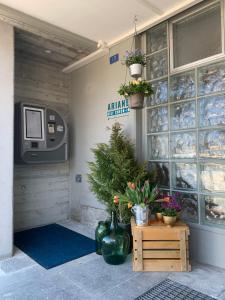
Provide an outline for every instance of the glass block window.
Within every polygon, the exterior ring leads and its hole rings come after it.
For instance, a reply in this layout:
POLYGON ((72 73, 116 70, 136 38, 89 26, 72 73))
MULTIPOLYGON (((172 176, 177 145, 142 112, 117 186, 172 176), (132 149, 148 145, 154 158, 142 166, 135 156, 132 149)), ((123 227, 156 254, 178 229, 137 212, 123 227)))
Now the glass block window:
MULTIPOLYGON (((179 192, 179 200, 182 205, 182 217, 185 221, 210 226, 225 227, 225 58, 215 61, 209 60, 200 66, 191 67, 184 72, 171 73, 169 69, 168 42, 167 30, 165 22, 147 31, 146 37, 147 59, 146 75, 154 90, 155 94, 146 101, 146 118, 147 157, 149 169, 154 170, 155 178, 160 188, 166 193, 174 194, 179 192)), ((209 12, 204 12, 207 16, 211 16, 213 21, 218 9, 218 4, 209 12)), ((196 20, 188 20, 194 24, 199 24, 200 20, 196 15, 196 20)), ((196 41, 189 36, 189 41, 192 45, 196 41)), ((195 53, 196 58, 202 50, 195 53)), ((178 61, 186 59, 181 56, 178 61)), ((203 31, 202 26, 198 30, 203 31)))
POLYGON ((192 14, 189 13, 183 17, 179 18, 172 23, 172 41, 173 54, 172 58, 173 62, 173 69, 178 68, 182 66, 214 56, 222 53, 222 44, 221 13, 221 9, 220 4, 218 1, 217 3, 209 7, 199 10, 192 14))

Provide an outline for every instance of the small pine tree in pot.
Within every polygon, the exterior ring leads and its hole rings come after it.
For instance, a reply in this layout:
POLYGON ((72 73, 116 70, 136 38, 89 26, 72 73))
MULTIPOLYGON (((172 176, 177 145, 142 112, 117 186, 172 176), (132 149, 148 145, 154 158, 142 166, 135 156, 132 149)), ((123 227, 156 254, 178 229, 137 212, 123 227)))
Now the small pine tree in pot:
MULTIPOLYGON (((134 145, 132 143, 122 130, 120 123, 116 123, 112 126, 110 139, 108 144, 104 143, 98 144, 92 151, 94 155, 94 162, 89 162, 90 173, 88 175, 88 180, 92 191, 100 202, 104 203, 109 214, 111 214, 111 210, 115 210, 115 206, 113 200, 114 195, 118 193, 122 194, 125 192, 128 182, 132 182, 143 181, 149 177, 145 165, 139 165, 135 157, 134 145)), ((117 211, 117 215, 119 222, 125 224, 130 223, 131 212, 127 205, 121 205, 117 211)))

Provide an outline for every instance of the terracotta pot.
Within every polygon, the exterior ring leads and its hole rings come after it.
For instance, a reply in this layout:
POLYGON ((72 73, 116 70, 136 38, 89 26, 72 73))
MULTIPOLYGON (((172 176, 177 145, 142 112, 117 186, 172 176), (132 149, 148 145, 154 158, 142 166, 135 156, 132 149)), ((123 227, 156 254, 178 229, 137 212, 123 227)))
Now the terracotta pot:
POLYGON ((142 93, 135 93, 137 94, 130 95, 130 108, 133 109, 142 109, 144 105, 144 94, 142 93))
POLYGON ((163 216, 163 220, 165 224, 169 226, 173 226, 176 222, 176 216, 173 217, 169 216, 163 216))
POLYGON ((155 215, 156 219, 161 222, 163 221, 163 216, 161 212, 157 212, 155 215))
POLYGON ((143 69, 143 66, 140 64, 133 64, 129 66, 130 71, 130 75, 135 78, 141 77, 143 69))

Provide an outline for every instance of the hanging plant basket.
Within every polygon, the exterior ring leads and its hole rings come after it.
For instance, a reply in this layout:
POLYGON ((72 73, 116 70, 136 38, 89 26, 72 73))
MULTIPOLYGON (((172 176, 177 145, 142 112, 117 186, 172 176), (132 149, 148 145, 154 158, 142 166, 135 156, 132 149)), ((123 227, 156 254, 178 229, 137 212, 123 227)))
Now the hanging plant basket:
POLYGON ((132 64, 129 66, 130 74, 132 77, 137 78, 142 76, 143 66, 142 64, 134 63, 136 64, 132 64))
POLYGON ((129 99, 130 103, 130 108, 133 109, 142 109, 144 106, 144 93, 136 93, 131 95, 130 95, 129 99))

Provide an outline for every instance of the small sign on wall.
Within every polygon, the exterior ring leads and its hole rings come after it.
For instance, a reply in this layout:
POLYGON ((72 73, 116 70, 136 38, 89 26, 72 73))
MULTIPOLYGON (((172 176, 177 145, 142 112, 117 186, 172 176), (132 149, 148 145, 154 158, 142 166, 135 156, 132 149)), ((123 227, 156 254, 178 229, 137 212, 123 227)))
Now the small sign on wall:
POLYGON ((130 111, 128 100, 129 99, 124 99, 122 100, 121 100, 109 103, 107 107, 107 115, 108 119, 113 119, 111 118, 119 117, 127 115, 130 111))
POLYGON ((115 62, 119 61, 119 53, 116 54, 112 56, 111 55, 109 60, 110 64, 117 63, 115 62))

